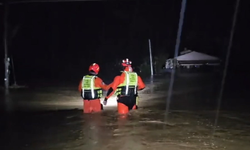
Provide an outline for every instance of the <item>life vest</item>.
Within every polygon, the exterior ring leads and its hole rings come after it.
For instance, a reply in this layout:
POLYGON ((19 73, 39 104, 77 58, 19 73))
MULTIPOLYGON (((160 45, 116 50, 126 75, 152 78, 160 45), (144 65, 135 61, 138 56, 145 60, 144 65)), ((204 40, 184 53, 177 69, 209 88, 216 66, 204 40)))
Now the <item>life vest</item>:
POLYGON ((132 72, 124 71, 122 72, 125 73, 125 80, 119 85, 118 86, 116 92, 115 92, 117 96, 130 96, 135 95, 137 94, 138 82, 138 76, 136 72, 132 72))
POLYGON ((83 77, 82 82, 82 98, 86 100, 100 99, 103 95, 103 92, 101 88, 99 87, 95 87, 95 80, 97 76, 91 75, 87 75, 83 77))

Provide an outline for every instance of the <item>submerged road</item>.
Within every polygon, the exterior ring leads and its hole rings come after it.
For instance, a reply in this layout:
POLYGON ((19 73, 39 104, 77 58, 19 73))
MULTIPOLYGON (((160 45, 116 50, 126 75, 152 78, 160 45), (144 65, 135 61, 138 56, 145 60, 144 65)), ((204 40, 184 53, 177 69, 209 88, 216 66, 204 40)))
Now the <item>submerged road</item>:
POLYGON ((109 104, 102 113, 92 114, 82 114, 82 101, 75 87, 48 87, 16 90, 12 92, 6 104, 5 110, 10 113, 1 112, 0 133, 0 150, 80 150, 84 149, 95 150, 129 150, 151 150, 155 149, 188 150, 194 150, 223 149, 234 150, 240 147, 241 150, 249 150, 250 146, 250 128, 249 113, 226 109, 221 110, 218 125, 214 128, 214 124, 216 113, 216 96, 219 87, 215 76, 207 75, 178 75, 176 79, 173 92, 173 96, 170 107, 170 113, 166 121, 165 117, 166 97, 169 80, 169 77, 157 77, 153 85, 147 84, 148 88, 140 93, 140 109, 131 112, 127 117, 123 118, 116 113, 116 104, 114 98, 109 101, 109 104))

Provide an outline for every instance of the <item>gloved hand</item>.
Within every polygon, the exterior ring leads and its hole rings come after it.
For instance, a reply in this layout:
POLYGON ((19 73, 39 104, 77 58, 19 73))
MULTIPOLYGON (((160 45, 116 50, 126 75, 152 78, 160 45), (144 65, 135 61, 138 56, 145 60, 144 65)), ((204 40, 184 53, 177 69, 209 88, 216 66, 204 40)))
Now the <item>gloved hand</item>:
POLYGON ((107 100, 106 96, 103 102, 103 105, 106 105, 107 103, 108 98, 107 100))

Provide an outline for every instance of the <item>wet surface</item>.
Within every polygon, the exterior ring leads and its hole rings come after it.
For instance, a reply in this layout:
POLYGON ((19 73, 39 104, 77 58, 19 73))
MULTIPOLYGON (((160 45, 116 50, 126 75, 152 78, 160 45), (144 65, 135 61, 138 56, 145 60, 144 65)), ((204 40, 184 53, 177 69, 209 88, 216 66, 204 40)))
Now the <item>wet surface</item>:
MULTIPOLYGON (((216 113, 216 102, 215 97, 218 91, 218 85, 214 76, 188 77, 178 76, 176 80, 170 107, 169 113, 166 117, 166 102, 167 86, 169 82, 169 78, 160 78, 155 81, 154 85, 149 85, 145 90, 140 93, 140 109, 132 111, 126 116, 122 116, 118 115, 115 106, 107 106, 103 112, 94 114, 82 114, 82 102, 75 87, 44 88, 16 90, 12 92, 9 98, 4 107, 9 113, 2 111, 1 116, 1 134, 0 149, 7 150, 80 150, 84 149, 95 150, 104 149, 115 150, 150 150, 157 149, 186 150, 198 150, 223 149, 234 150, 239 148, 242 150, 249 150, 250 146, 250 113, 243 111, 238 111, 221 108, 218 123, 216 127, 214 125, 216 113), (151 93, 152 88, 154 92, 151 93)), ((110 105, 113 102, 109 101, 110 105)))

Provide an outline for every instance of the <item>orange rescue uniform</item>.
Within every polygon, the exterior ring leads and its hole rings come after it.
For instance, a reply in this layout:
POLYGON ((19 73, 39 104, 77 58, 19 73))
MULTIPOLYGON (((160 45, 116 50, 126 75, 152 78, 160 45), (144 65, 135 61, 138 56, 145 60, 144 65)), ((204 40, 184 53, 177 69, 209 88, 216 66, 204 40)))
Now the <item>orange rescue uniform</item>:
MULTIPOLYGON (((99 112, 102 110, 102 105, 100 101, 100 99, 95 99, 89 100, 83 99, 83 109, 84 113, 99 112)), ((106 91, 110 88, 110 86, 105 84, 102 79, 96 76, 95 80, 94 81, 95 87, 99 87, 106 91)), ((82 80, 81 80, 78 87, 79 92, 82 92, 82 80)))
MULTIPOLYGON (((122 95, 118 96, 117 103, 118 101, 118 113, 123 114, 125 114, 129 112, 129 110, 134 109, 136 109, 136 100, 137 94, 133 95, 127 96, 122 95)), ((110 87, 106 97, 106 99, 109 99, 114 93, 115 95, 116 89, 117 91, 118 86, 124 82, 126 77, 126 73, 123 72, 121 75, 115 77, 113 82, 109 85, 110 87)), ((139 75, 137 75, 138 80, 138 85, 137 90, 141 90, 145 88, 145 84, 144 83, 139 75)))

